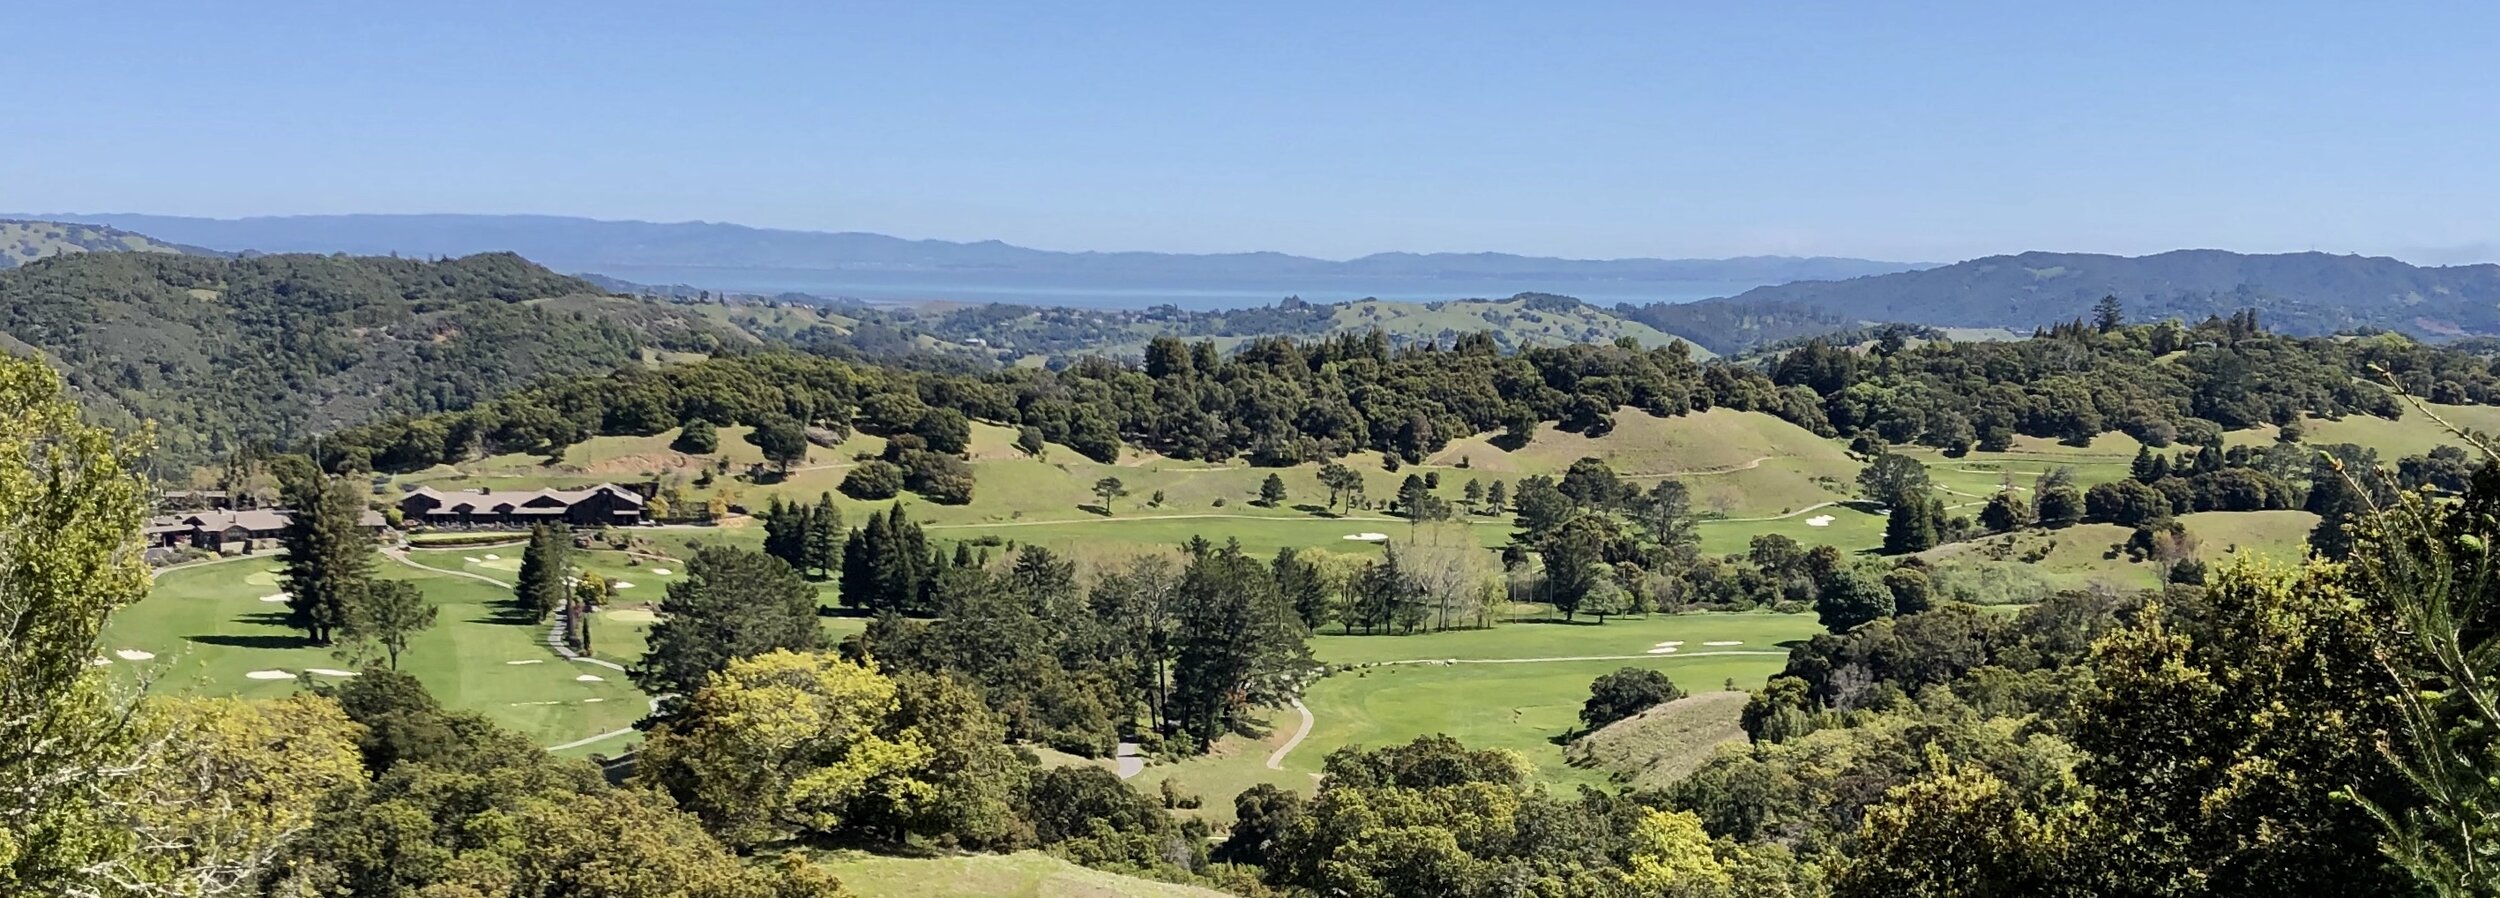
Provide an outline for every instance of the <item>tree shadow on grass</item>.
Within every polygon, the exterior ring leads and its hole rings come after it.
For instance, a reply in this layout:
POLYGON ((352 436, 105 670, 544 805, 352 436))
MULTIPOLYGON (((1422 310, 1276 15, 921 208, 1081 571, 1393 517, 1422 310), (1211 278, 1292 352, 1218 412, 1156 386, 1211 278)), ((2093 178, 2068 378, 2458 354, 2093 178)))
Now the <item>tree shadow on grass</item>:
POLYGON ((197 644, 256 649, 290 649, 314 647, 316 643, 301 635, 234 635, 212 634, 185 636, 185 640, 197 644))
POLYGON ((266 611, 243 614, 235 618, 236 623, 279 628, 288 628, 290 624, 288 612, 266 611))
POLYGON ((526 609, 514 604, 505 603, 486 606, 490 613, 468 620, 469 623, 508 626, 524 626, 540 624, 542 620, 534 609, 526 609))
POLYGON ((1546 624, 1562 626, 1593 627, 1604 626, 1601 622, 1593 619, 1585 618, 1567 620, 1556 617, 1540 617, 1515 619, 1512 623, 1529 624, 1546 624))

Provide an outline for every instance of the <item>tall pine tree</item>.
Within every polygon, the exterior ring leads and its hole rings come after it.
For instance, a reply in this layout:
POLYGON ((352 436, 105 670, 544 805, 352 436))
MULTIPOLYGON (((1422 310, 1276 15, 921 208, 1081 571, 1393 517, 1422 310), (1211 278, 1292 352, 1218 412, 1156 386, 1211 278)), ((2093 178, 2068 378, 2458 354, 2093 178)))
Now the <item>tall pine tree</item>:
POLYGON ((541 525, 533 527, 525 550, 514 593, 516 606, 531 613, 540 621, 564 606, 571 592, 566 582, 567 554, 570 538, 568 529, 541 525))
POLYGON ((805 539, 805 564, 801 569, 814 568, 819 578, 831 578, 839 568, 842 560, 843 530, 840 510, 834 503, 829 492, 823 492, 808 518, 805 539))
POLYGON ((375 543, 359 523, 365 507, 352 486, 345 481, 316 476, 290 483, 289 502, 295 512, 279 539, 288 556, 282 577, 291 627, 304 630, 313 643, 332 643, 338 629, 348 625, 353 604, 362 597, 373 574, 375 543))

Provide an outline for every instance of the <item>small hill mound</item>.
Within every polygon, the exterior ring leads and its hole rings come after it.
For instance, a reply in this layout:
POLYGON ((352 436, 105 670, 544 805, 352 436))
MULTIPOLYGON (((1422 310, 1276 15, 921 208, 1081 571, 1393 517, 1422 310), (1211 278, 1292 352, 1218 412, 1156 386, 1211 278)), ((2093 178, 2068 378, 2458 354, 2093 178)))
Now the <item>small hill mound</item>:
POLYGON ((1620 781, 1641 788, 1658 788, 1679 779, 1705 763, 1720 745, 1747 741, 1740 718, 1749 694, 1733 690, 1703 693, 1659 705, 1579 738, 1566 747, 1565 754, 1572 766, 1605 770, 1620 781))
POLYGON ((1498 434, 1482 434, 1454 441, 1428 461, 1438 465, 1466 464, 1497 477, 1540 474, 1559 475, 1574 461, 1585 456, 1603 459, 1620 475, 1641 486, 1669 476, 1681 480, 1690 489, 1698 510, 1730 516, 1771 515, 1850 497, 1850 483, 1861 466, 1839 444, 1766 413, 1718 409, 1667 418, 1657 418, 1628 407, 1617 411, 1615 429, 1599 438, 1556 430, 1551 423, 1540 424, 1533 440, 1514 451, 1505 450, 1498 434))
POLYGON ((1199 887, 1178 885, 1084 868, 1043 853, 1026 851, 1010 855, 977 855, 931 858, 900 858, 854 854, 833 856, 823 862, 849 890, 865 898, 1118 898, 1224 898, 1226 893, 1199 887))

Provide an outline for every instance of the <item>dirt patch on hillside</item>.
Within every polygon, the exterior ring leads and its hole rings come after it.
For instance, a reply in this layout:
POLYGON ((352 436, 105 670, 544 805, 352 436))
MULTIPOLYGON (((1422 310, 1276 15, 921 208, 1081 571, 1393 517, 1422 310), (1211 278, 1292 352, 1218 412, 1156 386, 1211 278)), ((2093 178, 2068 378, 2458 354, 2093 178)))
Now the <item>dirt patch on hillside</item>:
POLYGON ((638 475, 648 472, 666 472, 681 468, 692 469, 699 468, 703 459, 676 452, 661 452, 621 456, 583 464, 577 467, 584 473, 605 475, 632 474, 638 475))

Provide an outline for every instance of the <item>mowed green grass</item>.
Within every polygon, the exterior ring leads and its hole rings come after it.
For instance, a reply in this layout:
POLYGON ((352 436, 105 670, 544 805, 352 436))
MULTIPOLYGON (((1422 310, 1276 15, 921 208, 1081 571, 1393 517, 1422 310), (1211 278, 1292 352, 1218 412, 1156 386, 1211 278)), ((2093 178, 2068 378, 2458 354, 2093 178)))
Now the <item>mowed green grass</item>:
POLYGON ((819 859, 850 891, 865 898, 1222 898, 1228 893, 1197 887, 1172 884, 1085 868, 1040 852, 1029 851, 1006 855, 971 855, 918 858, 881 856, 852 852, 831 854, 819 859))
POLYGON ((1820 631, 1811 615, 1698 613, 1612 619, 1603 625, 1550 622, 1505 623, 1486 629, 1399 636, 1322 635, 1312 640, 1315 657, 1331 665, 1367 665, 1334 673, 1309 686, 1303 699, 1315 718, 1312 734, 1286 757, 1280 771, 1266 768, 1266 760, 1299 723, 1291 709, 1268 711, 1266 738, 1227 738, 1212 756, 1150 767, 1132 782, 1152 791, 1166 778, 1206 800, 1203 815, 1222 822, 1232 818, 1231 797, 1256 782, 1309 791, 1329 751, 1349 745, 1382 746, 1437 733, 1455 736, 1472 747, 1514 749, 1536 764, 1541 780, 1558 787, 1605 784, 1608 772, 1572 765, 1552 738, 1577 729, 1577 716, 1593 679, 1626 666, 1660 669, 1689 693, 1758 688, 1785 666, 1787 645, 1820 631), (1683 642, 1675 654, 1646 654, 1666 640, 1683 642))
MULTIPOLYGON (((630 666, 643 655, 656 607, 664 600, 667 584, 684 577, 683 560, 651 558, 629 565, 626 552, 603 550, 577 550, 567 555, 568 565, 600 573, 614 589, 611 602, 594 620, 591 633, 593 655, 630 666)), ((463 571, 493 578, 508 584, 516 581, 521 552, 515 547, 498 550, 450 549, 410 551, 410 560, 428 567, 463 571)), ((830 639, 836 641, 866 629, 864 618, 829 616, 820 619, 830 639)), ((829 606, 835 593, 830 583, 820 585, 821 602, 829 606)))
MULTIPOLYGON (((2402 417, 2393 421, 2366 415, 2350 415, 2333 420, 2311 417, 2304 420, 2302 442, 2311 447, 2349 443, 2376 449, 2382 463, 2392 467, 2401 457, 2425 454, 2442 445, 2469 446, 2469 442, 2450 432, 2449 428, 2420 410, 2408 407, 2402 417)), ((2487 433, 2500 433, 2500 407, 2426 404, 2427 410, 2454 427, 2487 433)), ((2278 429, 2270 425, 2229 433, 2226 438, 2233 444, 2264 445, 2276 442, 2278 429)))
MULTIPOLYGON (((414 582, 439 609, 437 626, 418 635, 400 664, 448 706, 475 710, 544 744, 564 743, 625 727, 649 712, 648 700, 616 670, 560 660, 542 643, 544 630, 536 622, 507 616, 508 591, 493 584, 418 570, 382 559, 376 571, 382 578, 414 582)), ((111 667, 117 674, 148 677, 152 692, 271 698, 298 690, 294 679, 251 679, 250 671, 350 670, 328 647, 313 646, 284 625, 284 604, 259 600, 278 591, 275 556, 263 556, 163 571, 148 598, 115 614, 103 637, 108 656, 123 649, 153 653, 157 657, 136 663, 113 656, 111 667)))

